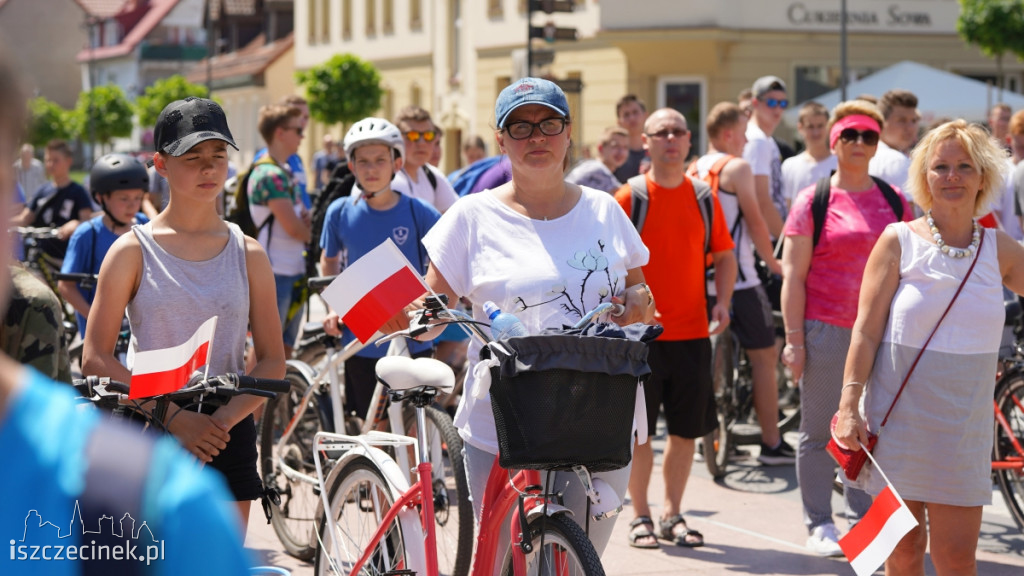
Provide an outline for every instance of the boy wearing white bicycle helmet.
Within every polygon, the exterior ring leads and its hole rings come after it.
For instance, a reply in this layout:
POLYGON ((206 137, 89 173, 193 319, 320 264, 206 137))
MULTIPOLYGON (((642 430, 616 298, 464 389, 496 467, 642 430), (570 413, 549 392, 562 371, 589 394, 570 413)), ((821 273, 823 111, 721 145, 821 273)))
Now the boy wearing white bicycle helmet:
MULTIPOLYGON (((354 262, 390 237, 421 275, 427 270, 427 254, 420 241, 441 216, 434 207, 420 200, 403 195, 393 190, 391 186, 396 173, 401 170, 405 150, 401 131, 387 120, 370 117, 355 123, 345 136, 343 143, 349 167, 357 181, 351 196, 339 198, 328 207, 320 240, 322 249, 321 270, 324 275, 337 275, 345 264, 354 262)), ((368 409, 376 380, 374 371, 377 360, 386 353, 386 347, 369 346, 347 361, 345 366, 346 412, 364 415, 368 409)), ((325 332, 334 335, 342 334, 345 344, 354 338, 351 332, 341 326, 337 313, 331 311, 324 320, 325 332)), ((414 357, 431 355, 432 344, 408 340, 409 351, 414 357)))

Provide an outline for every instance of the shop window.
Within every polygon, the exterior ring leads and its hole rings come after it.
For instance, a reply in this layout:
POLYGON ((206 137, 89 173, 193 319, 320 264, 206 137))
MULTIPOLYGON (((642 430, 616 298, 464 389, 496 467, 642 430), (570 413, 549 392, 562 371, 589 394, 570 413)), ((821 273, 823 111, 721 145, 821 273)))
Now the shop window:
POLYGON ((393 0, 382 0, 383 3, 382 8, 382 32, 385 34, 391 34, 394 32, 393 11, 393 0))
POLYGON ((321 0, 320 7, 321 10, 318 17, 320 28, 320 38, 321 42, 326 44, 330 42, 330 0, 321 0))
POLYGON ((691 145, 690 152, 691 156, 700 156, 705 152, 706 132, 704 128, 706 103, 706 83, 703 78, 691 77, 667 77, 659 80, 658 96, 658 108, 666 107, 675 109, 683 115, 691 132, 691 145))
POLYGON ((366 0, 365 5, 366 35, 369 36, 375 36, 377 27, 376 22, 376 0, 366 0))
MULTIPOLYGON (((814 65, 810 66, 796 66, 795 71, 795 87, 791 87, 791 101, 801 103, 815 98, 838 88, 842 74, 841 66, 827 65, 814 65)), ((849 68, 849 83, 862 78, 876 71, 879 68, 867 67, 849 68)), ((855 98, 858 94, 848 94, 848 98, 855 98)))
POLYGON ((421 0, 409 0, 409 5, 410 21, 409 25, 411 30, 422 30, 423 26, 421 8, 421 0))
POLYGON ((501 18, 503 14, 502 0, 488 0, 488 16, 491 18, 501 18))
POLYGON ((349 40, 352 36, 352 0, 342 0, 341 27, 342 38, 345 40, 349 40))
POLYGON ((317 22, 316 13, 318 0, 308 0, 306 4, 307 12, 307 43, 310 45, 314 45, 318 44, 317 29, 317 22))

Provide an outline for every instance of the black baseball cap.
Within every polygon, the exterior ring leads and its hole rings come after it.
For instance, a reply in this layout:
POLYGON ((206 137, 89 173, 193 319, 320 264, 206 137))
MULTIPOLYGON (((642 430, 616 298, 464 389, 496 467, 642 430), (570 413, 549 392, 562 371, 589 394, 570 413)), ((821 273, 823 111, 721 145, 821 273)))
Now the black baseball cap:
POLYGON ((212 100, 195 97, 190 97, 170 103, 165 107, 158 117, 154 132, 156 151, 173 156, 181 156, 198 144, 207 140, 215 139, 222 140, 238 150, 230 131, 224 111, 221 106, 212 100))

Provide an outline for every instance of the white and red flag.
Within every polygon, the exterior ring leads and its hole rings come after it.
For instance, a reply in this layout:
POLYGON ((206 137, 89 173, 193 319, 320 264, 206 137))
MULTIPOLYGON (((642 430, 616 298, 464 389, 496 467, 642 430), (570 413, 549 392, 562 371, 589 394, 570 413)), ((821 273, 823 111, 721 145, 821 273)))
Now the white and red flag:
POLYGON ((886 483, 886 488, 877 496, 866 514, 839 542, 840 547, 858 576, 868 576, 874 573, 886 560, 903 537, 918 525, 916 518, 896 491, 869 452, 868 455, 874 465, 876 471, 881 474, 886 483))
POLYGON ((324 299, 340 317, 342 321, 362 343, 368 342, 389 319, 429 289, 394 242, 389 238, 346 268, 323 292, 324 299))
POLYGON ((129 397, 133 399, 150 397, 175 391, 180 389, 187 384, 193 372, 208 362, 218 318, 214 316, 203 323, 187 341, 172 348, 134 353, 129 397))

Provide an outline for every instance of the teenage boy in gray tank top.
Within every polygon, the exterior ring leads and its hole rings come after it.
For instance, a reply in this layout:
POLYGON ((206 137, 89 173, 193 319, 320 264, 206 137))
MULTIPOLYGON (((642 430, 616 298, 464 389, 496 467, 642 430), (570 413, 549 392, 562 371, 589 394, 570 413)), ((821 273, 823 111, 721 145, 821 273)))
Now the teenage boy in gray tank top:
MULTIPOLYGON (((237 226, 222 221, 215 207, 228 173, 227 145, 235 146, 222 108, 210 99, 189 98, 168 104, 157 121, 155 136, 158 150, 153 160, 156 171, 168 180, 170 195, 168 206, 147 225, 137 227, 114 242, 101 268, 96 297, 88 323, 83 353, 83 372, 128 382, 132 374, 112 354, 124 311, 127 306, 135 352, 167 349, 184 343, 209 317, 218 316, 210 357, 210 375, 244 371, 243 357, 247 326, 253 334, 256 363, 249 375, 276 379, 284 377, 285 365, 272 271, 266 254, 255 239, 244 237, 237 226)), ((202 411, 168 410, 167 421, 170 432, 199 460, 224 474, 246 525, 251 501, 262 495, 262 483, 256 470, 255 425, 251 413, 264 403, 262 398, 238 395, 221 407, 202 411)))

